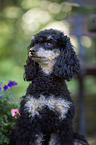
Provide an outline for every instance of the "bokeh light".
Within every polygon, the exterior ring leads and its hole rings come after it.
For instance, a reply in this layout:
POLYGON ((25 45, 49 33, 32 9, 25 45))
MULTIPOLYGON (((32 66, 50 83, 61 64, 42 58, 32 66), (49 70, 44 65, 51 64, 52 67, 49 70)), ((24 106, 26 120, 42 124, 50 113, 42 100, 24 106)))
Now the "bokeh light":
POLYGON ((48 9, 51 13, 55 14, 59 13, 61 9, 61 5, 56 3, 51 3, 48 5, 48 9))
POLYGON ((65 21, 55 21, 51 23, 50 23, 45 27, 43 28, 46 29, 44 28, 48 29, 52 28, 57 29, 64 32, 65 35, 69 35, 69 24, 65 21))
POLYGON ((32 33, 33 32, 37 31, 42 23, 43 25, 47 23, 49 23, 47 22, 51 19, 51 15, 46 11, 39 8, 35 8, 33 9, 32 9, 28 11, 23 15, 22 20, 23 21, 22 24, 24 31, 28 31, 32 33))
POLYGON ((87 36, 82 36, 81 41, 81 43, 84 47, 89 48, 91 47, 92 43, 91 38, 87 36))
POLYGON ((19 14, 22 13, 21 9, 17 7, 14 7, 10 6, 4 9, 4 16, 8 18, 17 18, 21 15, 19 14))
POLYGON ((62 4, 62 11, 66 13, 70 12, 72 10, 72 6, 67 4, 64 2, 62 4))

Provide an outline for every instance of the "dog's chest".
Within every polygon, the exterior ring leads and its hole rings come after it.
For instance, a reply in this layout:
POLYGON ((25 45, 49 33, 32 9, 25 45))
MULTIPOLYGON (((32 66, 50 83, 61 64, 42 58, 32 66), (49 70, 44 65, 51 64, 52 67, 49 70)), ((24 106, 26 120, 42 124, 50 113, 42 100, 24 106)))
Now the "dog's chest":
POLYGON ((67 114, 69 107, 70 109, 71 102, 65 100, 60 98, 55 98, 53 95, 47 98, 45 96, 41 95, 39 95, 41 96, 37 99, 32 96, 27 96, 27 101, 25 105, 25 110, 28 111, 31 116, 34 117, 35 115, 40 116, 40 111, 41 111, 45 108, 43 107, 48 107, 48 109, 52 110, 54 112, 58 112, 59 116, 58 115, 59 119, 63 119, 66 118, 66 114, 67 114))

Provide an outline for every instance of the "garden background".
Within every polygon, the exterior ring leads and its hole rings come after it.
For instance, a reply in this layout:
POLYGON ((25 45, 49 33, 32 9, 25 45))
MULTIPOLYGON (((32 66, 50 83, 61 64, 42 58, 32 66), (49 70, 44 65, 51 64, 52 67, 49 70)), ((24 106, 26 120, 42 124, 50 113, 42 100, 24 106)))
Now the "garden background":
MULTIPOLYGON (((95 0, 74 0, 76 1, 70 0, 71 1, 65 0, 24 0, 18 1, 20 0, 0 0, 0 78, 1 82, 4 81, 3 84, 7 84, 9 80, 15 81, 19 84, 14 87, 13 91, 14 97, 15 102, 19 105, 21 97, 26 93, 27 85, 28 87, 29 82, 25 82, 23 79, 24 73, 24 69, 23 67, 25 63, 27 56, 27 48, 30 43, 31 37, 38 32, 43 29, 48 28, 55 28, 65 32, 65 34, 69 36, 76 52, 79 56, 80 52, 80 45, 81 43, 82 49, 83 63, 92 66, 96 66, 96 4, 95 0), (81 19, 81 24, 80 26, 82 31, 80 35, 80 43, 79 45, 77 37, 78 33, 75 28, 78 27, 78 17, 82 18, 81 19), (95 26, 93 23, 91 26, 91 15, 95 15, 95 21, 94 19, 95 26), (94 30, 90 29, 94 27, 94 30)), ((96 76, 88 75, 90 76, 84 76, 84 86, 85 108, 86 128, 86 135, 89 137, 96 137, 96 76)), ((78 82, 78 78, 67 83, 72 96, 75 101, 77 105, 77 111, 78 109, 78 89, 79 85, 78 82)), ((77 131, 78 129, 78 114, 77 112, 74 122, 74 125, 77 131)))

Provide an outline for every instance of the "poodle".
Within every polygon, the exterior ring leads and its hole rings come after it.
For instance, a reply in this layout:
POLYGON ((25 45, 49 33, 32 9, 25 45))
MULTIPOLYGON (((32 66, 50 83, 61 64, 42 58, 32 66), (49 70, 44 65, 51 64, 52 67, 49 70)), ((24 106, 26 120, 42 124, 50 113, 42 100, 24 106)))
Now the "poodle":
POLYGON ((61 32, 57 30, 53 29, 46 29, 41 31, 32 37, 30 46, 28 48, 28 57, 26 62, 25 69, 24 79, 27 81, 31 81, 30 85, 28 86, 26 94, 23 98, 21 102, 20 109, 20 116, 16 122, 16 126, 13 130, 11 134, 10 145, 89 145, 84 137, 84 136, 74 132, 72 125, 72 121, 75 113, 75 107, 74 103, 71 98, 65 82, 65 80, 69 81, 75 76, 76 76, 80 68, 79 61, 73 49, 70 39, 61 32))

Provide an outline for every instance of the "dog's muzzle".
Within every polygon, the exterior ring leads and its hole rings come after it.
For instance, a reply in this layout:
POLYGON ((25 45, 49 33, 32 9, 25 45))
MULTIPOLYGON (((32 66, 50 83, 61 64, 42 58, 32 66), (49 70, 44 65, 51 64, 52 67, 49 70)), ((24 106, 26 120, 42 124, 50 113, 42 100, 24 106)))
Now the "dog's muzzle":
POLYGON ((30 48, 29 53, 29 55, 30 57, 35 56, 36 50, 35 48, 30 48))
POLYGON ((30 54, 28 54, 31 59, 37 62, 40 61, 41 61, 41 57, 38 57, 36 53, 37 51, 37 49, 35 48, 30 48, 29 53, 30 54))

